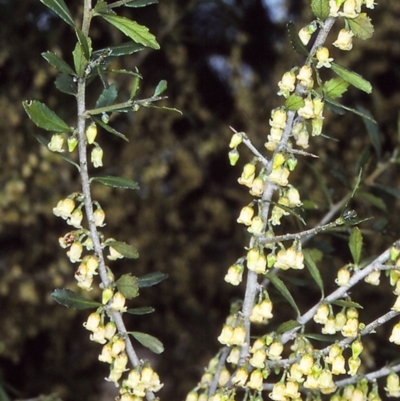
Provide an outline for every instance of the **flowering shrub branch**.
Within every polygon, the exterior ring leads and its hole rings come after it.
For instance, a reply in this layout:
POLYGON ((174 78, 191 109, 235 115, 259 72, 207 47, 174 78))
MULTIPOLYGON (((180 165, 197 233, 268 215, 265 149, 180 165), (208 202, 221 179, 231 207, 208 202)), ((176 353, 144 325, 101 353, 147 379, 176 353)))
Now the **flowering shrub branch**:
MULTIPOLYGON (((351 231, 349 245, 354 262, 339 269, 336 281, 338 288, 328 295, 324 294, 324 284, 311 250, 302 249, 307 240, 318 233, 344 226, 354 226, 360 222, 355 212, 346 210, 347 205, 360 184, 360 176, 353 192, 334 205, 318 227, 293 234, 275 235, 275 227, 280 225, 283 217, 289 215, 302 219, 294 209, 302 205, 298 190, 289 183, 289 177, 297 163, 296 155, 318 157, 303 150, 309 147, 309 137, 322 135, 325 104, 341 105, 335 101, 352 85, 370 94, 372 87, 364 78, 336 64, 325 46, 329 33, 337 21, 344 21, 345 28, 341 29, 333 46, 347 52, 353 48, 353 36, 366 40, 372 35, 373 27, 363 8, 374 8, 374 1, 338 0, 312 0, 311 7, 316 19, 296 34, 293 25, 288 26, 295 51, 307 58, 304 65, 286 72, 279 83, 279 95, 285 97, 285 104, 271 112, 270 133, 264 147, 273 154, 268 158, 254 146, 246 134, 235 130, 230 145, 229 159, 234 166, 239 158, 238 146, 243 142, 254 155, 254 159, 245 165, 239 183, 247 187, 254 200, 242 209, 237 222, 245 225, 252 235, 247 250, 247 254, 229 268, 225 280, 233 285, 239 285, 246 271, 246 287, 241 309, 229 316, 218 339, 225 347, 209 365, 199 385, 187 396, 187 401, 208 400, 235 400, 242 390, 253 401, 264 399, 261 392, 270 390, 269 399, 276 400, 303 399, 303 393, 307 400, 320 399, 322 394, 331 395, 331 400, 350 399, 379 399, 376 378, 388 375, 386 391, 388 395, 395 396, 400 393, 397 364, 365 375, 359 373, 363 345, 360 339, 399 315, 400 310, 396 302, 392 310, 366 325, 359 321, 358 304, 351 299, 350 289, 364 281, 371 285, 378 285, 381 271, 389 271, 392 286, 398 284, 396 269, 399 253, 396 243, 371 262, 361 265, 362 235, 356 226, 351 231), (306 266, 321 292, 321 300, 306 312, 302 314, 288 288, 278 276, 288 274, 290 270, 301 270, 306 266), (298 313, 296 320, 284 322, 274 331, 266 330, 262 336, 251 336, 253 325, 266 325, 274 317, 273 306, 268 289, 272 284, 298 313), (312 321, 322 326, 321 334, 306 335, 304 329, 312 321), (319 350, 308 338, 323 338, 334 343, 319 350), (338 76, 323 83, 320 73, 321 68, 329 69, 338 76), (309 53, 305 47, 315 33, 314 43, 309 53), (346 360, 347 348, 351 348, 351 356, 347 358, 348 369, 345 368, 346 360), (333 380, 347 374, 350 378, 333 380), (282 243, 294 241, 288 248, 282 243), (341 216, 330 221, 341 210, 341 216), (272 200, 277 193, 278 201, 272 200)), ((368 186, 389 166, 389 161, 384 168, 378 167, 365 181, 368 186)), ((400 324, 395 326, 389 341, 400 344, 400 324)))
MULTIPOLYGON (((400 364, 388 365, 368 373, 362 370, 363 337, 400 315, 400 243, 396 242, 379 256, 367 261, 361 259, 363 240, 356 212, 347 210, 348 203, 361 184, 361 171, 351 192, 334 205, 316 227, 296 233, 276 233, 284 217, 293 216, 302 222, 300 192, 289 180, 298 163, 297 157, 319 157, 307 151, 310 138, 322 135, 326 104, 344 109, 371 121, 371 117, 342 105, 337 101, 351 85, 368 94, 372 89, 371 84, 358 74, 338 65, 330 55, 328 36, 337 22, 344 25, 331 45, 343 51, 352 51, 354 37, 365 40, 372 36, 373 27, 367 13, 376 4, 370 0, 310 0, 315 19, 297 33, 293 24, 289 24, 289 32, 294 50, 305 58, 305 62, 284 73, 278 86, 283 105, 271 111, 270 128, 265 145, 268 155, 255 147, 247 135, 232 128, 229 156, 232 165, 236 164, 240 156, 238 147, 243 143, 255 156, 244 167, 238 182, 248 188, 253 200, 243 207, 237 220, 252 235, 245 253, 227 271, 225 281, 237 287, 245 279, 243 301, 233 306, 218 338, 223 347, 210 362, 200 382, 187 396, 187 401, 229 401, 242 400, 260 401, 267 398, 278 401, 297 400, 320 400, 325 394, 332 400, 380 400, 377 378, 388 376, 385 391, 389 396, 400 397, 400 364), (338 270, 335 282, 338 287, 326 296, 323 278, 318 267, 324 258, 312 249, 305 249, 310 237, 339 228, 350 229, 349 246, 353 261, 338 270), (363 281, 369 285, 379 285, 382 271, 386 274, 397 298, 391 310, 367 324, 360 321, 359 310, 362 306, 353 299, 350 290, 363 281), (305 312, 300 311, 285 279, 305 266, 321 294, 319 301, 305 312), (280 322, 271 287, 294 309, 297 318, 280 322), (324 82, 321 72, 322 68, 334 76, 324 82), (265 327, 261 334, 253 334, 255 325, 265 327), (317 347, 318 340, 330 341, 329 346, 317 347), (318 326, 317 333, 306 334, 312 328, 318 326), (269 325, 272 319, 279 320, 278 325, 269 325), (306 49, 312 38, 311 50, 306 49)), ((104 345, 98 359, 111 367, 107 379, 119 388, 118 401, 154 400, 163 384, 148 362, 139 360, 129 335, 157 354, 163 351, 161 342, 148 334, 128 331, 123 320, 123 313, 135 313, 135 309, 127 309, 126 301, 139 296, 139 289, 157 284, 167 277, 159 272, 140 277, 127 274, 116 279, 107 262, 122 258, 138 258, 138 252, 131 245, 104 236, 101 229, 105 224, 106 213, 92 195, 93 183, 119 188, 138 189, 137 183, 121 177, 93 176, 90 170, 103 166, 103 150, 97 137, 99 129, 127 140, 125 136, 109 125, 111 113, 136 112, 162 99, 167 82, 161 81, 150 98, 136 99, 140 77, 139 71, 116 71, 133 77, 130 98, 117 102, 117 86, 107 82, 108 67, 113 59, 149 48, 156 50, 160 47, 147 28, 115 13, 117 7, 140 7, 157 2, 153 0, 124 0, 112 2, 84 0, 82 23, 77 25, 63 0, 40 0, 75 31, 77 42, 73 51, 74 67, 69 66, 58 54, 47 52, 42 55, 62 76, 57 88, 75 98, 77 106, 76 124, 71 127, 44 104, 37 101, 24 101, 25 111, 37 126, 53 133, 49 141, 44 141, 49 150, 60 155, 79 170, 82 191, 70 194, 59 201, 53 212, 74 228, 58 240, 71 262, 79 264, 75 274, 78 287, 90 292, 98 275, 102 296, 101 303, 64 289, 56 290, 52 295, 58 303, 78 309, 93 309, 84 325, 93 341, 104 345), (132 40, 122 46, 92 50, 90 30, 92 18, 100 18, 132 40), (94 79, 103 85, 103 91, 92 108, 87 105, 87 84, 94 79), (78 163, 63 154, 68 151, 72 156, 77 149, 78 163)), ((391 160, 379 166, 363 182, 368 186, 397 159, 394 155, 391 160)), ((400 345, 400 322, 393 327, 389 341, 400 345)))
POLYGON ((156 398, 154 393, 163 388, 159 378, 148 362, 139 360, 129 336, 130 334, 143 345, 158 353, 164 351, 160 341, 145 333, 127 331, 122 316, 125 312, 136 313, 135 309, 128 310, 125 301, 139 296, 139 288, 154 285, 165 279, 166 275, 155 273, 139 278, 128 274, 116 279, 110 268, 106 263, 105 250, 109 250, 108 260, 139 257, 137 251, 130 245, 105 237, 100 230, 104 225, 105 214, 99 202, 92 198, 92 182, 119 188, 138 189, 137 183, 121 177, 91 177, 89 170, 90 162, 94 169, 102 166, 103 150, 97 141, 98 125, 110 133, 128 139, 109 125, 110 113, 127 112, 137 112, 140 107, 148 107, 162 98, 160 94, 166 89, 166 81, 161 81, 151 98, 134 100, 141 77, 137 72, 120 71, 134 76, 130 100, 116 104, 117 90, 115 84, 109 85, 106 76, 108 67, 113 58, 134 53, 147 47, 158 49, 159 45, 147 28, 116 14, 113 9, 121 6, 140 7, 153 2, 140 0, 118 1, 110 4, 99 0, 94 7, 91 0, 84 0, 81 29, 76 25, 64 1, 43 0, 42 2, 74 29, 78 40, 73 51, 74 69, 56 54, 50 52, 44 53, 44 58, 62 74, 67 85, 59 85, 60 90, 75 97, 77 105, 77 119, 75 127, 71 127, 45 105, 36 101, 24 102, 24 108, 35 124, 49 131, 56 131, 48 144, 49 150, 60 154, 65 152, 64 145, 67 138, 68 153, 73 154, 77 147, 79 164, 64 156, 66 160, 75 165, 79 171, 81 182, 81 192, 76 192, 59 201, 53 212, 75 228, 60 239, 60 245, 67 250, 67 255, 72 263, 80 263, 75 275, 78 286, 87 291, 91 291, 95 276, 99 275, 102 292, 102 302, 92 301, 69 290, 56 290, 53 294, 54 299, 65 306, 81 309, 95 308, 84 325, 91 333, 90 340, 104 345, 98 359, 110 365, 110 372, 107 380, 119 387, 119 401, 139 400, 145 398, 150 401, 156 398), (112 47, 93 51, 89 34, 93 17, 101 18, 122 32, 133 41, 122 47, 112 47), (86 91, 88 83, 95 78, 100 78, 104 89, 93 108, 88 109, 86 91), (82 222, 85 213, 87 228, 82 222), (90 150, 90 161, 87 156, 90 150))

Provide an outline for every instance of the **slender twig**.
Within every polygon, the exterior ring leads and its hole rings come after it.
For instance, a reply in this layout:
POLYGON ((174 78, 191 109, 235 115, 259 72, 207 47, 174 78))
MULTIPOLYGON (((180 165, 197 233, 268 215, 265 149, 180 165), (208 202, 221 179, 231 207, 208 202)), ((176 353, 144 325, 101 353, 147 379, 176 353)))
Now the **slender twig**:
MULTIPOLYGON (((86 109, 85 95, 86 81, 85 77, 78 79, 77 98, 77 124, 78 146, 80 172, 85 209, 90 231, 90 235, 93 242, 94 251, 99 261, 99 274, 104 288, 109 287, 111 283, 107 276, 107 272, 102 245, 101 246, 100 236, 95 223, 88 168, 87 155, 87 145, 85 133, 85 126, 88 113, 86 109)), ((138 366, 140 362, 138 358, 128 335, 121 313, 117 312, 111 308, 106 307, 107 312, 115 323, 119 333, 124 337, 126 345, 126 353, 133 367, 138 366)), ((91 11, 92 7, 91 0, 84 0, 84 8, 82 28, 83 33, 88 36, 91 19, 91 11)), ((152 401, 155 397, 153 393, 149 392, 145 394, 148 401, 152 401)))
MULTIPOLYGON (((256 296, 260 287, 258 280, 257 274, 249 270, 248 271, 246 286, 243 305, 242 308, 242 314, 244 323, 244 327, 246 331, 246 339, 241 349, 240 353, 239 366, 243 365, 246 358, 249 352, 250 344, 250 315, 254 306, 256 296)), ((295 111, 288 111, 287 114, 286 125, 280 142, 274 152, 272 158, 268 161, 267 165, 261 160, 266 168, 268 174, 270 174, 272 170, 274 157, 281 149, 287 149, 287 143, 290 137, 296 113, 295 111)), ((272 197, 277 187, 276 185, 267 180, 266 180, 262 197, 261 208, 261 215, 265 223, 268 219, 269 210, 272 197)), ((327 36, 333 25, 335 19, 329 17, 322 26, 310 55, 311 58, 318 47, 325 41, 327 36), (317 46, 315 45, 321 43, 317 46)), ((250 247, 252 247, 256 241, 256 237, 252 237, 250 243, 250 247)), ((254 153, 254 149, 250 148, 257 157, 260 152, 254 153)))

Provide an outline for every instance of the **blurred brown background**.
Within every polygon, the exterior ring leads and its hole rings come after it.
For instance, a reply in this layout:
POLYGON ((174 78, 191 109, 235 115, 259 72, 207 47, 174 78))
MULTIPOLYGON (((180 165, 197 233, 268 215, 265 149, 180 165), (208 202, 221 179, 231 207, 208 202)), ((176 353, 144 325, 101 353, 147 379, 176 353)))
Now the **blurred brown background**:
MULTIPOLYGON (((216 338, 233 299, 241 296, 243 288, 233 288, 222 281, 227 268, 244 254, 246 231, 236 223, 238 212, 250 199, 246 189, 236 184, 243 165, 251 156, 243 147, 238 167, 230 167, 228 161, 229 125, 246 132, 260 149, 266 139, 271 109, 284 103, 276 94, 278 82, 284 72, 303 61, 291 49, 286 32, 287 21, 294 21, 298 29, 312 20, 308 1, 238 0, 161 0, 159 5, 117 11, 147 26, 157 37, 162 50, 146 51, 119 59, 113 68, 139 68, 144 78, 139 91, 139 97, 150 97, 160 79, 168 80, 167 99, 162 104, 180 109, 184 114, 148 109, 112 119, 111 124, 130 139, 128 144, 102 130, 97 138, 105 150, 103 174, 121 175, 140 182, 140 191, 121 191, 94 184, 95 197, 106 211, 105 235, 134 244, 140 252, 139 260, 112 263, 116 274, 131 272, 137 276, 157 270, 168 273, 170 278, 157 287, 143 290, 132 306, 152 305, 157 309, 152 315, 126 318, 129 329, 151 333, 163 341, 166 351, 160 356, 153 356, 139 349, 140 356, 152 359, 166 385, 161 394, 164 399, 179 400, 199 380, 205 364, 219 348, 216 338)), ((109 367, 96 361, 101 345, 89 342, 89 333, 81 326, 88 313, 65 309, 51 300, 50 294, 54 288, 75 288, 73 269, 57 240, 70 229, 50 212, 59 199, 80 188, 76 169, 41 147, 32 134, 50 135, 34 126, 24 113, 21 102, 27 98, 43 101, 73 126, 76 105, 73 98, 57 91, 54 85, 56 72, 39 54, 48 50, 56 52, 72 64, 71 54, 76 40, 73 32, 37 0, 0 0, 0 119, 1 123, 0 172, 0 379, 12 398, 27 398, 55 392, 66 401, 113 399, 103 381, 109 367)), ((313 206, 302 214, 310 229, 330 209, 313 169, 319 171, 334 202, 339 200, 351 189, 360 155, 370 153, 369 163, 365 165, 365 175, 387 159, 398 145, 397 123, 400 101, 400 5, 398 1, 380 0, 370 15, 377 31, 367 43, 355 38, 353 51, 348 53, 332 50, 334 60, 361 74, 374 85, 371 97, 353 88, 342 99, 347 106, 367 109, 378 120, 382 145, 380 158, 374 151, 361 118, 347 112, 343 117, 327 112, 324 133, 338 141, 314 137, 308 150, 321 156, 317 161, 300 157, 293 179, 304 200, 309 200, 313 206)), ((359 196, 350 206, 362 217, 375 217, 362 225, 368 256, 380 253, 399 236, 400 211, 396 197, 378 188, 364 187, 363 191, 376 197, 359 196)), ((351 260, 345 235, 317 237, 312 244, 322 250, 326 256, 322 269, 332 279, 337 268, 351 260)), ((385 283, 380 289, 369 287, 353 294, 364 307, 371 298, 370 315, 378 314, 377 306, 390 307, 394 299, 385 283)), ((94 19, 91 33, 95 49, 125 42, 125 37, 99 19, 94 19)), ((296 301, 305 308, 316 300, 307 272, 297 276, 302 287, 293 287, 296 301)), ((394 165, 376 180, 379 184, 399 188, 399 169, 394 165)), ((287 218, 278 233, 298 231, 300 225, 292 218, 287 218)), ((129 95, 129 81, 117 78, 120 100, 129 95)), ((389 350, 375 355, 371 344, 372 365, 389 359, 389 350)), ((92 103, 101 91, 101 83, 92 82, 88 90, 92 103)), ((81 15, 82 1, 66 1, 75 17, 81 15)), ((283 302, 277 306, 290 319, 295 315, 283 302)), ((330 39, 331 44, 342 25, 338 23, 330 39)))

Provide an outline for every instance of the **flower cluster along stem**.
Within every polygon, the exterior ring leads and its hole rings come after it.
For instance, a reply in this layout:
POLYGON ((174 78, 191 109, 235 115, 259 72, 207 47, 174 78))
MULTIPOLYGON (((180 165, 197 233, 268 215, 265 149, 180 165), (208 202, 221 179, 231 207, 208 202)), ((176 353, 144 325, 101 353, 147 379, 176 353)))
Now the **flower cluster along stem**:
MULTIPOLYGON (((251 330, 250 315, 254 305, 256 296, 259 291, 261 286, 258 282, 258 278, 255 272, 249 271, 247 276, 246 287, 242 311, 246 333, 246 340, 241 349, 240 360, 239 366, 243 365, 244 359, 248 354, 250 345, 250 332, 251 330)), ((275 155, 283 149, 287 149, 287 143, 291 134, 296 112, 290 110, 287 114, 287 122, 281 140, 273 153, 273 155, 267 165, 267 174, 271 173, 273 166, 273 162, 275 155)), ((276 185, 268 180, 266 180, 263 192, 261 204, 261 214, 264 221, 267 221, 269 215, 271 200, 277 188, 276 185)), ((335 22, 336 18, 330 17, 322 24, 320 31, 310 52, 310 58, 314 55, 317 49, 325 42, 327 37, 335 22)), ((250 141, 246 138, 243 143, 248 146, 251 151, 254 148, 250 141)), ((257 240, 254 236, 250 242, 250 249, 257 240)), ((296 93, 300 92, 301 85, 297 83, 296 93)), ((260 154, 259 161, 267 160, 260 154)), ((257 150, 254 155, 259 155, 257 150)))
MULTIPOLYGON (((87 157, 86 122, 87 118, 86 113, 86 78, 79 78, 77 88, 77 124, 78 146, 78 151, 81 181, 84 205, 94 250, 99 262, 98 271, 104 288, 108 288, 111 284, 107 274, 103 248, 100 241, 100 237, 95 223, 89 176, 87 157)), ((139 366, 140 362, 130 339, 127 333, 126 327, 120 312, 114 310, 110 307, 106 307, 105 309, 116 326, 119 333, 123 336, 126 346, 125 350, 130 362, 134 368, 139 366)), ((92 0, 84 0, 84 6, 82 28, 82 32, 88 36, 92 13, 92 0)), ((146 394, 147 401, 151 401, 155 399, 154 393, 149 391, 146 394)))
MULTIPOLYGON (((313 258, 324 259, 316 247, 303 252, 303 246, 309 238, 321 232, 342 226, 343 231, 360 223, 355 212, 346 210, 349 200, 353 197, 361 182, 361 171, 355 181, 355 189, 335 204, 329 201, 330 210, 316 227, 294 234, 275 235, 275 226, 280 226, 282 216, 293 215, 305 223, 295 209, 302 206, 299 192, 287 179, 297 164, 296 154, 314 158, 319 156, 292 147, 308 148, 310 136, 319 136, 322 132, 325 103, 333 103, 352 85, 368 93, 372 90, 371 84, 359 75, 333 62, 325 43, 330 32, 336 21, 343 21, 345 25, 332 45, 344 51, 352 50, 352 37, 356 36, 364 40, 372 36, 373 26, 367 14, 361 8, 373 9, 375 4, 372 0, 311 0, 311 7, 316 19, 300 30, 298 39, 291 33, 295 49, 301 54, 307 56, 302 67, 297 66, 284 73, 280 82, 278 95, 285 98, 285 104, 271 111, 269 139, 264 145, 271 154, 270 158, 265 157, 252 143, 246 133, 235 131, 229 144, 229 161, 234 166, 239 158, 238 146, 243 143, 253 154, 252 160, 245 165, 238 182, 247 187, 254 199, 242 208, 237 222, 248 227, 247 231, 252 234, 246 254, 229 267, 224 281, 236 286, 241 282, 246 271, 246 282, 243 302, 239 311, 233 307, 217 340, 231 349, 229 355, 219 354, 219 363, 211 362, 199 386, 187 400, 235 400, 235 392, 242 389, 251 400, 257 401, 262 399, 261 391, 272 390, 268 398, 278 401, 301 399, 301 393, 307 393, 307 399, 320 399, 321 394, 334 394, 331 399, 379 399, 376 383, 368 383, 374 376, 363 375, 361 380, 357 375, 362 362, 360 355, 364 349, 361 339, 400 314, 400 245, 398 241, 368 264, 361 260, 362 234, 358 227, 351 228, 349 242, 353 261, 338 269, 336 283, 339 287, 326 296, 323 279, 313 258), (390 311, 366 325, 358 320, 360 304, 352 300, 351 288, 363 281, 370 285, 379 285, 380 273, 389 269, 390 283, 397 298, 390 311), (283 270, 303 270, 305 264, 321 292, 321 300, 303 314, 285 283, 283 270), (256 337, 251 333, 253 324, 267 325, 274 316, 273 305, 268 292, 271 283, 297 312, 297 318, 286 322, 256 337), (322 325, 321 331, 324 336, 342 334, 342 339, 323 349, 317 349, 305 333, 306 325, 312 320, 322 325), (320 68, 331 69, 337 76, 323 83, 320 68), (215 388, 216 377, 207 387, 208 376, 214 374, 225 384, 215 388), (274 384, 265 382, 272 373, 282 376, 274 384), (349 381, 334 381, 335 376, 345 374, 352 376, 349 381), (314 33, 316 37, 310 52, 305 48, 314 33), (285 248, 284 241, 293 240, 291 248, 285 248), (351 348, 351 356, 341 354, 347 348, 351 348), (335 215, 344 208, 341 215, 331 222, 335 215), (225 359, 227 368, 220 368, 225 359), (272 201, 277 193, 278 201, 272 201)), ((400 396, 400 378, 393 371, 388 376, 385 391, 394 396, 400 396)), ((400 322, 393 327, 389 341, 400 345, 400 322)), ((385 168, 378 166, 365 183, 369 185, 392 161, 388 161, 385 168)))

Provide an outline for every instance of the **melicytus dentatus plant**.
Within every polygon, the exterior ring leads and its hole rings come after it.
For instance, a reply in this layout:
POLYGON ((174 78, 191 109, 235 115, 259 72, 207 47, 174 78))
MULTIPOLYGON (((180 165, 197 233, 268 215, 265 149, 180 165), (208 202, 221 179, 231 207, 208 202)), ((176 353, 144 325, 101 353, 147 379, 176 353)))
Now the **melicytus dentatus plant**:
MULTIPOLYGON (((304 64, 286 71, 278 85, 283 105, 272 111, 265 150, 258 150, 245 133, 233 131, 229 156, 232 166, 239 159, 238 145, 245 144, 255 156, 244 168, 239 183, 249 188, 254 200, 243 207, 238 220, 251 235, 246 254, 228 269, 225 280, 234 286, 246 280, 244 300, 233 308, 218 339, 224 346, 210 363, 198 386, 187 396, 187 400, 309 400, 327 397, 333 400, 379 400, 377 378, 388 377, 384 391, 390 396, 400 397, 399 364, 390 363, 372 372, 361 374, 363 339, 399 314, 400 301, 376 320, 360 322, 357 300, 351 298, 351 288, 364 282, 378 286, 382 270, 386 271, 395 296, 400 295, 399 246, 395 245, 367 263, 361 261, 362 237, 356 214, 344 208, 352 193, 336 205, 318 227, 293 234, 279 233, 281 220, 289 215, 301 219, 299 208, 302 204, 299 192, 289 180, 300 158, 318 156, 307 152, 309 139, 322 134, 326 105, 346 108, 337 101, 351 85, 367 93, 372 91, 371 85, 357 73, 348 70, 333 61, 329 53, 328 35, 334 26, 339 26, 337 39, 331 44, 344 51, 351 51, 354 38, 367 40, 374 31, 367 12, 376 5, 370 0, 311 0, 311 7, 316 19, 297 33, 293 25, 288 26, 294 49, 305 59, 304 64), (339 269, 336 280, 337 288, 327 296, 314 253, 304 247, 308 238, 323 231, 345 225, 352 228, 349 241, 353 262, 339 269), (306 266, 321 294, 321 300, 308 311, 300 311, 293 296, 282 278, 306 266), (272 331, 268 323, 278 315, 280 306, 270 296, 272 286, 298 315, 295 320, 284 321, 272 331), (321 326, 321 332, 307 335, 306 328, 312 321, 321 326), (330 336, 330 343, 315 343, 310 340, 330 336), (265 328, 263 335, 254 336, 255 325, 265 328), (332 77, 324 81, 319 73, 322 69, 332 77), (333 215, 341 210, 341 215, 332 221, 333 215)), ((41 0, 76 32, 77 41, 73 53, 74 67, 69 66, 57 53, 45 52, 43 57, 61 73, 56 81, 57 88, 77 99, 77 121, 72 127, 42 103, 35 101, 24 102, 25 110, 36 125, 54 134, 50 141, 39 138, 48 148, 76 166, 80 174, 82 188, 59 201, 53 211, 74 228, 59 240, 71 262, 77 264, 75 278, 83 291, 99 285, 102 290, 102 299, 96 302, 66 290, 56 290, 52 297, 62 304, 79 309, 95 308, 85 323, 92 340, 104 345, 98 359, 110 365, 109 380, 119 388, 120 401, 153 400, 163 384, 148 362, 138 359, 129 335, 157 353, 162 352, 162 343, 148 334, 127 331, 122 318, 125 312, 135 313, 135 309, 129 309, 124 302, 139 295, 139 288, 159 283, 166 275, 154 273, 140 278, 129 275, 115 278, 111 269, 112 261, 118 258, 138 258, 138 252, 128 244, 104 236, 101 231, 105 220, 105 213, 99 202, 92 198, 92 185, 107 185, 119 188, 138 188, 136 183, 124 178, 91 176, 88 170, 102 166, 103 150, 97 136, 97 129, 128 139, 109 124, 111 115, 120 112, 135 112, 161 99, 166 83, 161 81, 151 98, 136 100, 140 71, 111 70, 111 61, 117 57, 128 55, 148 47, 158 49, 159 45, 147 28, 116 14, 114 10, 119 7, 141 7, 157 0, 124 0, 112 2, 84 0, 82 23, 77 25, 63 0, 41 0), (89 32, 92 18, 101 18, 134 41, 117 46, 93 50, 89 32), (117 86, 107 82, 109 72, 133 76, 130 98, 117 102, 117 86), (96 79, 104 88, 94 107, 87 107, 86 85, 96 79), (79 164, 64 155, 78 151, 79 164)), ((393 326, 389 341, 400 345, 400 323, 393 326)))
POLYGON ((56 290, 52 295, 55 300, 66 306, 78 309, 94 309, 83 326, 91 332, 90 339, 102 345, 99 360, 110 366, 108 381, 113 382, 119 389, 119 401, 146 399, 150 401, 156 398, 154 394, 162 388, 158 374, 154 372, 149 362, 139 360, 131 341, 130 336, 154 352, 159 353, 163 351, 163 343, 148 334, 127 330, 122 317, 124 313, 140 314, 152 312, 150 307, 148 311, 127 308, 125 300, 138 297, 140 288, 155 285, 166 278, 166 274, 152 273, 139 278, 129 274, 116 278, 111 269, 112 261, 121 258, 138 258, 138 252, 131 245, 104 236, 101 229, 104 225, 106 215, 99 202, 92 198, 92 185, 105 185, 118 188, 138 189, 137 183, 125 178, 110 176, 92 176, 90 170, 103 166, 103 150, 96 134, 100 126, 103 132, 116 135, 125 140, 129 139, 111 126, 110 118, 113 113, 137 112, 141 107, 152 107, 154 103, 162 99, 161 94, 166 88, 166 81, 160 81, 152 97, 144 99, 136 99, 141 77, 137 68, 133 71, 112 69, 111 62, 118 57, 129 55, 147 48, 158 50, 160 45, 146 27, 117 14, 114 10, 119 7, 141 7, 158 2, 154 0, 124 0, 112 2, 83 0, 82 24, 77 24, 63 0, 41 0, 45 4, 75 31, 77 42, 72 52, 74 64, 73 68, 57 54, 50 52, 42 53, 43 57, 60 73, 56 80, 56 86, 60 91, 73 96, 76 100, 77 116, 75 125, 71 127, 43 103, 36 101, 26 101, 23 105, 30 118, 37 126, 53 133, 49 142, 43 137, 38 138, 51 151, 59 154, 67 161, 75 165, 79 172, 81 181, 81 190, 64 197, 53 209, 53 213, 74 228, 59 239, 60 246, 65 249, 70 262, 77 265, 75 278, 79 287, 89 292, 93 286, 101 286, 102 298, 98 303, 65 289, 56 290), (90 34, 92 18, 100 18, 127 36, 131 40, 120 45, 93 50, 90 34), (129 98, 122 101, 117 101, 118 91, 116 84, 109 84, 108 77, 110 73, 127 75, 133 79, 129 98), (87 85, 95 80, 104 87, 94 106, 87 104, 87 85), (64 154, 78 152, 78 164, 64 154))
MULTIPOLYGON (((372 91, 371 84, 361 76, 337 64, 330 55, 330 45, 349 53, 353 47, 353 38, 368 39, 373 35, 373 26, 367 12, 377 4, 370 0, 311 0, 311 9, 316 19, 296 33, 293 24, 289 24, 289 32, 294 50, 306 59, 304 63, 283 74, 277 94, 283 98, 282 106, 272 110, 269 131, 265 145, 267 152, 257 149, 246 134, 231 128, 234 133, 230 143, 229 160, 234 166, 239 158, 239 145, 244 144, 253 153, 253 159, 245 165, 238 182, 248 188, 253 200, 242 208, 237 221, 247 227, 251 237, 246 254, 229 267, 224 281, 236 286, 245 278, 245 292, 243 302, 233 307, 217 340, 224 346, 210 362, 199 384, 188 395, 186 401, 247 400, 258 401, 268 399, 277 401, 298 400, 380 400, 377 378, 387 377, 386 387, 380 391, 394 397, 400 397, 399 363, 389 363, 375 371, 367 373, 362 368, 363 338, 398 315, 400 311, 400 292, 399 271, 395 267, 400 264, 400 244, 396 243, 376 258, 365 263, 361 261, 362 237, 356 213, 345 208, 360 183, 361 173, 352 192, 334 207, 317 228, 293 234, 282 234, 278 231, 283 218, 290 215, 300 219, 299 208, 302 204, 299 192, 290 182, 290 177, 298 162, 299 157, 319 157, 306 151, 312 138, 322 134, 326 104, 342 107, 337 100, 351 85, 367 93, 372 91), (354 261, 338 270, 336 281, 337 288, 327 296, 324 291, 324 283, 312 251, 305 248, 305 242, 316 233, 344 225, 352 227, 348 244, 354 261), (351 288, 363 281, 371 285, 379 285, 382 270, 386 272, 397 300, 392 308, 373 321, 360 322, 358 309, 363 307, 351 298, 351 288), (304 269, 305 265, 321 294, 321 300, 307 311, 300 311, 293 296, 281 276, 287 278, 291 271, 304 269), (295 309, 297 320, 281 321, 273 330, 268 326, 271 319, 280 315, 280 308, 289 306, 295 309), (286 301, 286 306, 275 305, 270 296, 272 286, 286 301), (311 336, 305 333, 310 322, 321 326, 320 332, 311 336), (340 25, 336 39, 330 44, 327 39, 333 27, 340 25), (310 339, 323 339, 330 344, 319 347, 310 339), (254 326, 264 326, 263 335, 254 335, 254 326), (331 77, 324 81, 320 70, 331 73, 331 77), (332 221, 334 214, 341 211, 341 215, 332 221)), ((400 323, 396 323, 388 341, 400 345, 400 323)))

